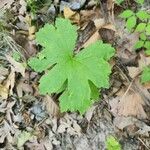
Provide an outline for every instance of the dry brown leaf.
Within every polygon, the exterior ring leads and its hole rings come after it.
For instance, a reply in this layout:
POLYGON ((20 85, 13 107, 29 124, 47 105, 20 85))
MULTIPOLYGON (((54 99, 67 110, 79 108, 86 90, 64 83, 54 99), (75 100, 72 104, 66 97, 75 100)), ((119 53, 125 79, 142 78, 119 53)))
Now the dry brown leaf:
POLYGON ((124 117, 120 116, 122 117, 116 117, 113 122, 114 125, 121 130, 124 130, 122 129, 127 128, 131 126, 134 126, 138 128, 138 131, 134 132, 133 130, 133 133, 129 133, 129 134, 140 135, 144 136, 149 137, 150 127, 150 126, 149 126, 142 121, 139 120, 133 117, 124 117))
POLYGON ((28 84, 21 81, 21 83, 20 81, 18 85, 17 86, 17 93, 18 97, 22 97, 23 96, 23 92, 33 94, 33 90, 31 86, 28 84))
POLYGON ((57 131, 58 133, 62 133, 66 132, 71 135, 76 135, 80 136, 81 134, 81 128, 78 124, 76 120, 75 120, 70 116, 67 114, 60 120, 60 124, 58 128, 57 127, 57 131))
POLYGON ((94 24, 95 26, 97 31, 95 32, 94 33, 94 34, 90 36, 90 37, 83 45, 83 47, 86 47, 95 42, 98 40, 102 39, 101 38, 99 34, 98 29, 99 29, 103 26, 105 22, 104 19, 99 18, 101 19, 96 19, 94 20, 94 24))
POLYGON ((80 18, 80 17, 79 13, 76 12, 71 10, 69 7, 65 7, 64 10, 64 17, 71 20, 74 24, 75 23, 79 24, 80 18))
POLYGON ((13 95, 13 91, 15 80, 15 73, 12 67, 11 70, 11 71, 9 75, 3 84, 4 85, 0 84, 0 94, 3 99, 7 99, 9 94, 12 95, 13 95))
POLYGON ((26 13, 27 3, 25 0, 20 0, 20 4, 21 6, 19 10, 19 14, 24 15, 26 13))
POLYGON ((0 83, 2 83, 4 79, 6 79, 5 75, 6 77, 8 74, 9 73, 7 68, 1 67, 0 68, 0 83))
POLYGON ((21 73, 22 76, 25 77, 25 68, 22 63, 20 63, 14 60, 11 56, 7 55, 5 55, 7 59, 12 66, 14 68, 15 72, 21 73))
POLYGON ((142 71, 144 67, 145 67, 149 65, 150 65, 150 57, 146 57, 144 54, 140 54, 139 67, 140 70, 142 71))
POLYGON ((138 77, 136 76, 140 73, 140 69, 137 67, 127 67, 127 68, 129 72, 130 77, 133 79, 136 77, 138 77))
POLYGON ((13 68, 11 68, 11 71, 6 81, 5 82, 5 86, 7 89, 11 89, 9 91, 10 95, 13 95, 13 90, 15 83, 15 72, 13 68))
POLYGON ((84 44, 83 47, 87 47, 93 43, 100 39, 100 36, 97 30, 84 44))
POLYGON ((0 84, 0 95, 2 98, 3 99, 7 99, 8 97, 8 93, 9 93, 7 88, 4 86, 0 84))
POLYGON ((116 31, 116 27, 112 24, 107 24, 104 26, 102 27, 106 29, 113 30, 115 33, 116 31))
POLYGON ((93 115, 93 113, 96 107, 96 106, 97 105, 93 106, 90 108, 88 110, 85 115, 85 117, 88 121, 89 122, 90 122, 93 115))
POLYGON ((97 30, 101 28, 103 25, 104 27, 105 21, 103 18, 97 18, 99 19, 95 19, 94 22, 95 25, 97 30))
POLYGON ((49 114, 53 116, 58 116, 60 113, 58 105, 57 105, 51 97, 52 96, 46 95, 45 100, 44 98, 46 105, 46 109, 49 114))
POLYGON ((147 117, 147 116, 143 108, 144 102, 140 95, 137 93, 130 91, 128 93, 119 99, 120 98, 116 98, 114 99, 110 102, 111 108, 111 110, 115 117, 116 116, 123 116, 127 117, 128 116, 132 116, 136 117, 140 119, 146 119, 147 117))
POLYGON ((1 8, 5 9, 9 9, 11 5, 14 1, 15 0, 0 0, 0 9, 3 9, 1 8))
POLYGON ((65 7, 64 10, 64 17, 68 19, 72 17, 72 16, 76 14, 76 12, 71 10, 69 7, 65 7))
POLYGON ((100 18, 103 19, 101 16, 99 8, 94 7, 93 9, 89 10, 81 10, 80 13, 80 17, 81 15, 80 19, 81 17, 80 22, 81 27, 85 26, 85 24, 87 24, 90 20, 94 20, 93 21, 100 18))

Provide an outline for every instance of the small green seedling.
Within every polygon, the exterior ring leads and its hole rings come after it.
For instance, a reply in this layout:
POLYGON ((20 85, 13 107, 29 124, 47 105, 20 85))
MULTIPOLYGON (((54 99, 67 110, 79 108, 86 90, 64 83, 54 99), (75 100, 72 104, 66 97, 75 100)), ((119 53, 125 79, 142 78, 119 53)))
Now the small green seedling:
POLYGON ((107 150, 121 150, 121 147, 119 143, 116 139, 117 138, 112 137, 114 136, 109 136, 106 141, 106 144, 107 150))
POLYGON ((41 29, 36 34, 36 39, 37 43, 43 46, 43 50, 35 57, 30 59, 28 63, 35 71, 40 72, 45 71, 45 75, 42 76, 40 80, 39 89, 41 94, 48 94, 57 93, 61 92, 62 94, 59 98, 61 111, 63 112, 68 110, 71 111, 78 111, 82 114, 91 106, 95 99, 98 99, 97 95, 99 95, 99 88, 109 88, 109 76, 111 72, 111 68, 108 62, 110 58, 114 55, 115 49, 108 44, 104 44, 102 41, 98 41, 84 49, 80 52, 76 54, 74 52, 75 45, 77 38, 77 27, 72 25, 68 19, 56 18, 55 26, 47 24, 41 29))
POLYGON ((148 66, 144 68, 141 76, 141 83, 145 83, 150 82, 150 66, 149 68, 148 66))
MULTIPOLYGON (((135 32, 139 33, 139 39, 136 43, 134 47, 135 49, 136 50, 142 48, 146 49, 145 50, 146 55, 150 55, 150 44, 149 40, 150 32, 150 15, 147 11, 143 10, 140 10, 137 12, 136 13, 131 10, 124 10, 126 11, 122 11, 124 12, 120 14, 120 17, 125 19, 126 21, 126 28, 131 32, 135 32)), ((144 0, 138 0, 136 1, 140 4, 143 4, 144 2, 144 0)))

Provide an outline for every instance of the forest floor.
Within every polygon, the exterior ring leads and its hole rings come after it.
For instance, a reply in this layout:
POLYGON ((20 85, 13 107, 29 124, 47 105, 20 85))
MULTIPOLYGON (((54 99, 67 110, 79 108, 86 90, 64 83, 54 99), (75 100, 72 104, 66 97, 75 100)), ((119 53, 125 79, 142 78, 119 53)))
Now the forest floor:
POLYGON ((148 1, 140 6, 133 0, 124 0, 120 5, 112 0, 56 0, 52 1, 48 0, 0 0, 0 150, 85 150, 121 150, 150 150, 150 83, 142 84, 140 81, 141 72, 145 66, 150 65, 150 57, 144 53, 143 49, 134 50, 134 46, 139 38, 139 34, 134 32, 132 33, 125 28, 125 21, 119 17, 119 14, 125 10, 130 9, 136 11, 143 9, 150 13, 150 4, 148 1), (69 112, 61 113, 58 99, 59 95, 55 94, 46 96, 40 95, 38 87, 40 77, 44 73, 38 73, 31 69, 27 64, 27 60, 37 54, 42 49, 36 42, 36 38, 35 33, 47 23, 52 24, 58 16, 69 20, 78 27, 78 38, 76 44, 77 49, 80 50, 99 40, 112 45, 116 50, 115 55, 111 60, 112 72, 110 76, 110 89, 101 89, 101 97, 83 116, 76 112, 69 112))

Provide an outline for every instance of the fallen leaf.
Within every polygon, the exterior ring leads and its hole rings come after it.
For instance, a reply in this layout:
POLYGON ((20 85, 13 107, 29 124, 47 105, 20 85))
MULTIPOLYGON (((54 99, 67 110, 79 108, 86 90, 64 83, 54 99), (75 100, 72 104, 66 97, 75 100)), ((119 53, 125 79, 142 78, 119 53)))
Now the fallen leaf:
POLYGON ((11 136, 15 133, 15 129, 7 123, 8 122, 4 120, 2 124, 1 122, 0 133, 0 143, 3 143, 6 137, 8 141, 10 143, 14 142, 13 141, 13 137, 11 136))
POLYGON ((72 17, 72 16, 76 14, 76 12, 71 10, 69 7, 65 7, 64 10, 64 17, 68 19, 72 17))
POLYGON ((17 141, 17 147, 20 148, 26 143, 24 142, 26 142, 32 138, 33 138, 32 134, 26 131, 21 132, 18 136, 17 141))
POLYGON ((118 98, 114 98, 114 99, 110 101, 111 110, 115 117, 116 116, 132 116, 142 119, 146 119, 147 117, 147 116, 143 108, 144 103, 145 104, 143 100, 139 94, 132 91, 130 91, 127 93, 122 97, 118 98))
POLYGON ((7 68, 1 67, 0 68, 0 83, 2 83, 5 78, 6 80, 6 77, 8 74, 9 73, 7 68))
POLYGON ((84 43, 83 47, 87 47, 93 43, 100 39, 100 36, 98 32, 97 31, 84 43))
POLYGON ((11 71, 6 81, 5 82, 5 87, 9 90, 9 94, 12 95, 13 95, 13 90, 15 83, 15 72, 13 68, 11 68, 11 71))
POLYGON ((142 71, 144 67, 145 67, 149 65, 150 65, 150 57, 146 57, 144 54, 140 54, 139 67, 140 70, 142 71))
MULTIPOLYGON (((26 149, 33 150, 45 150, 45 145, 44 147, 43 143, 40 142, 36 139, 32 139, 34 140, 30 140, 30 141, 25 143, 25 146, 28 148, 26 149)), ((50 150, 51 150, 51 149, 50 148, 50 150)))
POLYGON ((100 12, 99 8, 95 7, 93 9, 89 10, 81 10, 80 13, 81 18, 80 16, 81 20, 80 18, 80 23, 81 27, 85 26, 90 20, 94 20, 93 21, 97 19, 103 19, 100 12))
POLYGON ((21 79, 17 85, 16 88, 18 97, 23 97, 23 92, 27 94, 33 94, 33 90, 30 84, 26 83, 24 79, 21 79))
POLYGON ((46 109, 49 114, 53 116, 59 116, 60 112, 58 105, 55 103, 51 96, 47 95, 46 94, 45 100, 44 98, 46 105, 46 109))
POLYGON ((0 95, 3 99, 7 99, 9 94, 12 95, 13 95, 13 91, 15 80, 15 73, 12 67, 11 70, 11 71, 9 75, 6 80, 5 80, 3 84, 0 84, 0 95))
POLYGON ((140 73, 140 69, 137 67, 127 67, 127 68, 129 72, 130 77, 133 79, 136 77, 138 77, 136 76, 140 73))
POLYGON ((19 10, 19 14, 24 15, 25 14, 27 10, 26 11, 27 6, 27 2, 24 0, 20 0, 20 6, 21 6, 19 10))
POLYGON ((88 121, 89 122, 90 122, 93 115, 93 113, 96 107, 96 106, 97 105, 93 106, 87 110, 86 115, 85 113, 85 117, 88 121))
POLYGON ((106 25, 99 29, 99 33, 103 41, 107 43, 113 44, 115 40, 115 34, 116 30, 114 26, 115 25, 109 24, 106 25))
POLYGON ((0 0, 0 9, 3 9, 1 8, 5 9, 9 9, 12 4, 14 1, 15 0, 0 0))
POLYGON ((114 118, 113 124, 118 128, 121 130, 122 130, 130 126, 135 126, 139 129, 137 131, 133 133, 128 133, 131 134, 137 135, 140 136, 138 135, 149 137, 150 127, 150 126, 146 125, 144 122, 137 119, 133 117, 126 117, 120 116, 122 117, 117 116, 119 117, 114 118))
POLYGON ((0 84, 0 95, 2 98, 3 99, 7 99, 8 97, 8 89, 4 86, 0 84))
POLYGON ((81 128, 76 121, 77 120, 72 119, 71 116, 70 116, 66 114, 63 119, 60 120, 60 124, 57 130, 58 133, 62 133, 66 132, 71 135, 76 135, 81 136, 81 128))
POLYGON ((79 13, 76 12, 71 10, 69 7, 65 7, 64 10, 64 17, 71 20, 74 24, 75 23, 79 24, 80 18, 80 17, 79 13))
POLYGON ((15 72, 21 73, 22 76, 25 77, 25 66, 23 64, 16 61, 10 56, 9 55, 5 55, 7 59, 12 66, 14 68, 15 72))

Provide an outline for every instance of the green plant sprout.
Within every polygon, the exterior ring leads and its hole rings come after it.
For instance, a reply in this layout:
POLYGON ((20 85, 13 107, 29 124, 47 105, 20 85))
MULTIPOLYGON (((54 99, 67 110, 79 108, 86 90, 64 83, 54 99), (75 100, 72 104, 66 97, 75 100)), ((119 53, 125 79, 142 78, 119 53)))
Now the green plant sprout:
MULTIPOLYGON (((150 20, 150 15, 147 11, 143 10, 140 10, 137 12, 136 13, 131 10, 127 10, 123 11, 120 15, 120 17, 126 20, 126 27, 129 31, 130 32, 138 32, 140 34, 139 39, 136 43, 134 47, 135 49, 136 50, 142 48, 146 49, 145 50, 145 53, 148 55, 150 55, 150 42, 148 37, 150 36, 150 25, 149 18, 150 20)), ((144 0, 138 0, 139 3, 142 4, 144 3, 144 0)))
MULTIPOLYGON (((136 43, 134 47, 136 51, 137 50, 143 48, 145 50, 145 54, 148 56, 150 56, 150 42, 149 38, 150 34, 150 15, 147 11, 143 10, 139 10, 138 12, 134 12, 131 10, 124 10, 120 15, 120 17, 126 20, 126 27, 129 31, 130 32, 135 32, 139 33, 139 39, 136 43)), ((150 81, 150 71, 149 67, 145 67, 143 71, 141 77, 141 83, 145 83, 149 81, 150 81)), ((140 4, 144 4, 144 0, 138 0, 136 1, 140 4)))
POLYGON ((36 39, 37 43, 43 46, 43 50, 35 57, 30 59, 28 63, 35 71, 39 72, 46 71, 45 74, 41 77, 39 87, 40 93, 43 94, 62 93, 59 98, 61 111, 63 112, 68 110, 71 111, 78 111, 82 114, 91 106, 95 99, 98 99, 97 94, 99 97, 99 92, 98 88, 109 88, 109 76, 111 72, 111 68, 108 61, 115 53, 115 49, 108 44, 105 44, 101 41, 97 41, 96 43, 92 44, 75 55, 74 51, 75 45, 77 38, 77 27, 71 24, 71 22, 67 19, 57 18, 55 24, 55 26, 47 24, 41 29, 36 34, 36 39))
POLYGON ((116 139, 117 138, 112 137, 114 136, 109 136, 106 141, 106 144, 107 150, 121 150, 121 147, 119 143, 116 139))
POLYGON ((141 83, 145 83, 150 82, 150 67, 148 66, 144 68, 141 76, 141 83))

